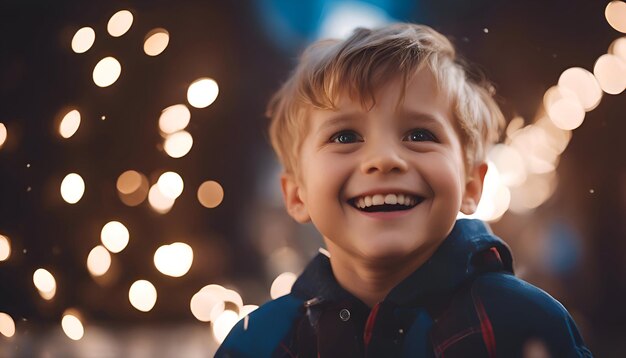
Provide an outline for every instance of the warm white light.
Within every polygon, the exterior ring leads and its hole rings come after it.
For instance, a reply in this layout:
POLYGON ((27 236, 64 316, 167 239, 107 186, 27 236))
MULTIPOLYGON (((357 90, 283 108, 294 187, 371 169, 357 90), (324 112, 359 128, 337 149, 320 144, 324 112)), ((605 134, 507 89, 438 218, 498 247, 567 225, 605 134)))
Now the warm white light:
POLYGON ((154 263, 156 268, 163 274, 174 277, 180 277, 186 274, 189 270, 193 261, 193 249, 188 245, 181 242, 177 242, 169 245, 163 245, 156 250, 154 257, 154 263))
POLYGON ((239 313, 240 318, 242 318, 248 315, 257 309, 258 309, 259 306, 255 305, 244 305, 240 310, 240 315, 239 313))
POLYGON ((129 232, 127 228, 121 223, 117 221, 111 221, 103 226, 101 233, 101 240, 103 244, 110 252, 114 253, 118 253, 122 251, 127 245, 129 241, 129 232))
POLYGON ((602 95, 602 90, 596 79, 592 73, 580 67, 574 67, 564 71, 559 78, 558 85, 560 87, 568 88, 576 94, 577 98, 585 111, 589 111, 595 108, 600 102, 602 95))
POLYGON ((604 92, 615 95, 620 94, 626 87, 626 62, 622 61, 617 55, 606 54, 599 57, 594 66, 594 74, 604 92))
POLYGON ((133 170, 128 170, 121 174, 118 178, 116 185, 120 199, 123 203, 129 206, 135 206, 141 204, 147 197, 149 189, 149 184, 145 175, 133 170))
POLYGON ((201 204, 205 207, 210 208, 214 208, 218 206, 223 201, 224 195, 224 191, 221 185, 215 181, 206 181, 200 185, 197 194, 198 199, 201 204))
POLYGON ((616 30, 623 33, 626 33, 626 3, 623 1, 611 1, 607 6, 605 10, 605 16, 609 24, 616 30))
POLYGON ((110 19, 107 25, 107 30, 110 35, 114 37, 119 37, 126 33, 130 28, 133 22, 133 16, 131 12, 127 10, 122 10, 115 13, 110 19))
POLYGON ((165 196, 174 199, 180 196, 182 192, 184 187, 184 183, 182 177, 178 174, 174 172, 164 172, 159 178, 157 182, 158 187, 160 192, 165 196))
POLYGON ((73 37, 71 42, 71 46, 72 50, 76 53, 83 53, 89 50, 92 46, 95 40, 95 32, 92 28, 88 27, 83 27, 77 31, 73 37))
POLYGON ((163 110, 159 119, 159 127, 161 131, 166 134, 171 134, 178 131, 185 129, 189 123, 191 116, 190 112, 186 105, 182 104, 178 104, 166 108, 163 110))
POLYGON ((187 98, 190 105, 197 108, 204 108, 210 105, 215 101, 217 97, 219 92, 219 88, 217 83, 215 80, 208 78, 202 78, 193 82, 189 87, 187 93, 187 98))
POLYGON ((54 288, 52 291, 38 291, 41 297, 46 300, 50 300, 55 297, 56 291, 56 284, 54 288))
POLYGON ((164 195, 159 189, 158 185, 155 184, 150 188, 148 196, 148 201, 152 208, 157 212, 161 214, 164 214, 170 211, 173 206, 175 202, 175 199, 164 195))
POLYGON ((7 131, 6 126, 2 123, 0 123, 0 148, 2 147, 5 142, 7 138, 7 131))
POLYGON ((64 332, 70 339, 75 340, 79 340, 83 337, 84 333, 84 328, 82 323, 76 315, 66 312, 63 317, 61 322, 62 328, 64 332))
POLYGON ((95 67, 93 71, 93 80, 96 85, 100 87, 107 87, 111 85, 116 82, 119 77, 121 73, 121 64, 113 57, 106 57, 98 62, 95 67))
POLYGON ((546 201, 553 193, 556 186, 556 175, 554 171, 546 174, 529 176, 527 181, 522 186, 511 189, 511 201, 510 210, 516 213, 526 213, 538 207, 546 201))
POLYGON ((170 157, 175 158, 180 158, 184 156, 191 150, 193 143, 193 139, 190 133, 183 130, 172 134, 166 137, 164 144, 164 150, 170 157))
POLYGON ((78 202, 82 197, 84 193, 85 189, 85 184, 81 176, 75 173, 71 173, 66 175, 61 184, 60 190, 62 198, 69 204, 74 204, 78 202))
POLYGON ((488 156, 495 166, 500 175, 500 179, 503 184, 509 187, 514 186, 518 186, 524 182, 527 174, 522 156, 518 151, 518 150, 511 146, 503 144, 496 144, 490 151, 488 156))
POLYGON ((147 312, 151 310, 154 306, 156 302, 157 298, 157 293, 155 288, 153 284, 146 280, 138 280, 131 285, 129 292, 129 300, 133 307, 142 312, 147 312))
POLYGON ((56 290, 56 282, 52 274, 48 271, 42 268, 35 270, 33 276, 33 280, 34 284, 39 291, 46 292, 52 292, 56 290))
POLYGON ((94 276, 102 276, 107 272, 110 267, 111 263, 111 257, 109 252, 103 245, 98 245, 91 250, 88 256, 87 261, 87 267, 90 273, 94 276))
POLYGON ((0 334, 1 334, 8 338, 12 337, 15 333, 15 325, 14 321, 11 316, 3 312, 0 312, 0 334))
POLYGON ((279 275, 273 282, 271 286, 270 293, 271 298, 275 299, 290 293, 291 289, 297 278, 295 274, 290 272, 286 272, 279 275))
POLYGON ((224 310, 214 322, 212 326, 213 334, 217 342, 221 344, 237 322, 240 320, 239 315, 235 312, 231 310, 224 310))
POLYGON ((169 41, 169 34, 167 30, 161 28, 157 28, 150 31, 146 36, 144 44, 144 51, 147 55, 152 56, 156 56, 163 52, 167 48, 169 41))
POLYGON ((585 112, 577 96, 572 90, 560 86, 556 86, 549 89, 544 96, 544 104, 549 117, 557 127, 566 130, 573 130, 581 125, 585 116, 585 112))
POLYGON ((11 251, 11 247, 9 238, 5 236, 1 235, 0 236, 0 261, 4 261, 6 260, 10 257, 11 251))
POLYGON ((618 56, 622 61, 626 62, 626 36, 624 36, 613 41, 609 48, 609 53, 618 56))
POLYGON ((75 134, 79 127, 81 122, 81 116, 78 110, 72 110, 65 115, 61 121, 59 128, 60 135, 64 138, 69 138, 75 134))
POLYGON ((221 298, 220 293, 223 288, 219 287, 220 291, 211 288, 208 286, 218 286, 216 285, 209 285, 197 292, 192 298, 190 302, 190 308, 193 315, 201 322, 215 321, 224 310, 225 306, 224 302, 221 298))
POLYGON ((497 168, 492 162, 488 162, 489 167, 484 180, 483 191, 479 202, 475 212, 469 215, 461 213, 456 218, 475 218, 489 222, 496 221, 508 210, 510 202, 510 191, 502 182, 497 168))

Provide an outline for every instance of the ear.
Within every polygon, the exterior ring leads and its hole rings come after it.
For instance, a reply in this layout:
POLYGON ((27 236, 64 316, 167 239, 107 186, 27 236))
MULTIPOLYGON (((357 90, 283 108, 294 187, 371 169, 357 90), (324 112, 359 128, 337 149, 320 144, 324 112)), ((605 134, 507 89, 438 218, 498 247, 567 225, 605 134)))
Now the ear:
POLYGON ((487 163, 481 162, 473 167, 467 174, 467 179, 461 205, 461 212, 467 215, 473 214, 476 210, 482 194, 484 180, 488 167, 487 163))
POLYGON ((300 223, 305 223, 310 221, 310 217, 305 203, 300 194, 300 185, 299 183, 293 174, 285 173, 281 173, 281 186, 284 202, 288 213, 295 220, 300 223))

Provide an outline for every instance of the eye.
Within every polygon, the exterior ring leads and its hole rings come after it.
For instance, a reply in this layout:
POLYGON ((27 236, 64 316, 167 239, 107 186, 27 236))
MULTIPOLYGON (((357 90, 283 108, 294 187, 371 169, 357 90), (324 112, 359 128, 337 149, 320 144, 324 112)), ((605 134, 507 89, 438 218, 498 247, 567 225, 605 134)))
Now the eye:
POLYGON ((335 134, 330 138, 330 142, 332 142, 342 144, 346 144, 358 142, 362 141, 361 137, 356 133, 352 131, 342 131, 335 134))
POLYGON ((425 129, 415 129, 408 133, 402 140, 416 142, 430 141, 437 142, 437 139, 434 134, 433 134, 429 131, 425 129))

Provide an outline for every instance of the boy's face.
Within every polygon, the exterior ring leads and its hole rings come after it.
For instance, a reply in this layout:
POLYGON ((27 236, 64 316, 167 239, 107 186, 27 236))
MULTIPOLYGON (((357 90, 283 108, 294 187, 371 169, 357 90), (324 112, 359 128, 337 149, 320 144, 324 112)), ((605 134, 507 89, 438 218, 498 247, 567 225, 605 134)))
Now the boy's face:
POLYGON ((457 132, 447 97, 437 89, 436 81, 429 69, 422 69, 408 83, 403 101, 398 104, 403 82, 398 78, 378 90, 376 94, 376 105, 369 111, 346 96, 339 99, 338 110, 311 110, 309 131, 302 144, 298 159, 298 175, 282 175, 282 187, 288 212, 299 222, 312 221, 324 238, 332 255, 338 254, 371 262, 412 259, 433 251, 450 232, 459 211, 472 213, 480 197, 486 165, 482 164, 465 173, 461 140, 457 132), (382 199, 386 204, 379 205, 382 199))

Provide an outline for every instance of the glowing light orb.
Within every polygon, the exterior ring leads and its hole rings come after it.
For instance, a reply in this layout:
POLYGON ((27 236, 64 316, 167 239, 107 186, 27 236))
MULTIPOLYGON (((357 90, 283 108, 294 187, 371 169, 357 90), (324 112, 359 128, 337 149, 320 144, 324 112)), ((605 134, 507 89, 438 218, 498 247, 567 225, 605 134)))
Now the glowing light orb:
POLYGON ((165 196, 173 199, 178 198, 181 194, 184 187, 184 183, 182 177, 178 174, 174 172, 165 172, 158 178, 157 184, 161 193, 165 196))
POLYGON ((190 105, 196 108, 203 108, 207 107, 213 103, 216 99, 219 92, 219 88, 217 83, 215 80, 208 78, 202 78, 193 82, 189 87, 187 93, 187 99, 190 105))
POLYGON ((626 36, 624 36, 613 41, 609 48, 609 53, 618 56, 622 61, 626 62, 626 36))
POLYGON ((5 261, 10 257, 11 251, 11 247, 9 238, 5 236, 1 235, 0 236, 0 261, 5 261))
POLYGON ((290 272, 286 272, 279 275, 273 282, 271 286, 270 293, 271 298, 274 299, 289 294, 291 291, 291 289, 297 278, 296 274, 290 272))
POLYGON ((127 10, 120 10, 113 15, 109 20, 107 26, 107 30, 110 35, 114 37, 119 37, 125 34, 130 28, 133 22, 133 16, 131 12, 127 10))
POLYGON ((83 27, 77 31, 73 37, 71 42, 71 46, 72 50, 76 53, 83 53, 89 50, 92 46, 95 41, 95 32, 92 28, 88 27, 83 27))
POLYGON ((189 270, 193 261, 193 250, 189 245, 181 242, 176 242, 169 245, 163 245, 157 249, 154 255, 154 263, 156 268, 163 274, 174 277, 180 277, 186 274, 189 270))
POLYGON ((34 272, 33 277, 33 281, 35 286, 39 291, 43 292, 48 293, 56 291, 56 282, 53 276, 50 272, 43 268, 39 268, 34 272))
POLYGON ((159 128, 163 133, 167 134, 171 134, 175 132, 180 131, 186 128, 189 123, 191 116, 190 112, 186 105, 182 104, 177 104, 164 109, 159 119, 159 128))
POLYGON ((64 332, 70 339, 75 340, 79 340, 83 337, 84 333, 84 328, 82 323, 80 319, 74 314, 70 312, 66 311, 62 319, 61 325, 64 332))
POLYGON ((231 310, 224 310, 214 322, 212 326, 212 329, 215 340, 219 343, 222 343, 228 334, 239 320, 239 315, 235 312, 231 310))
POLYGON ((202 322, 215 321, 224 310, 225 304, 221 298, 220 293, 211 288, 207 288, 210 286, 204 286, 206 287, 195 293, 190 302, 190 309, 195 318, 202 322))
POLYGON ((1 334, 8 338, 12 337, 15 333, 15 325, 14 321, 11 316, 6 313, 2 312, 0 312, 0 334, 1 334))
POLYGON ((0 123, 0 148, 2 147, 6 140, 8 135, 6 127, 3 123, 0 123))
POLYGON ((157 292, 153 284, 146 280, 138 280, 132 284, 129 290, 129 300, 132 306, 138 310, 143 312, 147 312, 151 310, 154 306, 156 302, 157 298, 157 292))
POLYGON ((95 67, 93 71, 93 80, 96 85, 100 87, 107 87, 111 85, 116 82, 119 77, 121 73, 121 65, 118 60, 113 57, 106 57, 98 62, 95 67))
POLYGON ((623 33, 626 33, 626 3, 622 1, 612 1, 606 6, 605 11, 605 16, 609 24, 616 30, 623 33))
POLYGON ((174 204, 176 200, 167 196, 162 193, 156 184, 150 188, 148 196, 148 201, 153 210, 155 210, 157 213, 164 214, 170 211, 174 204))
POLYGON ((81 121, 81 116, 79 110, 72 110, 66 114, 61 121, 59 128, 59 132, 62 137, 67 139, 74 135, 78 129, 80 125, 81 121))
POLYGON ((592 73, 580 67, 574 67, 566 70, 562 73, 558 81, 558 86, 561 87, 567 88, 575 93, 580 103, 585 111, 589 111, 597 107, 602 97, 602 90, 596 79, 592 73))
POLYGON ((150 31, 146 36, 144 44, 144 52, 149 56, 156 56, 160 54, 167 48, 169 41, 169 34, 167 30, 161 28, 157 28, 150 31))
POLYGON ((582 123, 585 116, 585 112, 577 96, 573 91, 561 86, 554 86, 548 90, 544 96, 544 106, 549 117, 556 126, 564 130, 572 130, 579 127, 582 123))
POLYGON ((122 251, 127 245, 129 241, 129 232, 127 228, 121 223, 117 221, 111 221, 103 226, 101 233, 101 240, 103 244, 110 252, 114 253, 118 253, 122 251))
POLYGON ((82 197, 84 193, 85 189, 85 184, 81 176, 75 173, 71 173, 66 175, 61 184, 60 191, 62 197, 66 202, 70 204, 74 204, 78 202, 82 197))
POLYGON ((116 185, 120 199, 123 203, 129 206, 136 206, 142 203, 147 197, 149 189, 149 184, 145 175, 133 170, 128 170, 121 174, 118 178, 116 185))
POLYGON ((214 181, 206 181, 200 185, 197 194, 198 199, 201 204, 202 205, 207 208, 214 208, 220 205, 223 200, 224 196, 224 191, 222 187, 218 182, 214 181))
POLYGON ((594 74, 604 92, 614 95, 620 94, 626 87, 626 63, 616 56, 610 54, 606 54, 599 57, 594 66, 594 74))
POLYGON ((108 250, 102 245, 98 245, 91 250, 88 256, 87 261, 87 267, 90 273, 94 276, 102 276, 107 272, 110 267, 111 263, 111 256, 108 250))
POLYGON ((186 155, 191 149, 193 145, 193 139, 190 133, 183 130, 167 136, 164 143, 164 150, 170 157, 175 158, 180 158, 186 155))
POLYGON ((500 179, 505 186, 517 186, 521 184, 525 181, 527 175, 525 165, 522 156, 518 151, 518 150, 511 146, 503 144, 496 144, 490 151, 488 155, 490 159, 494 164, 500 175, 500 179))

